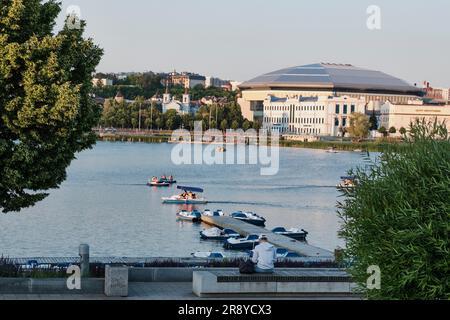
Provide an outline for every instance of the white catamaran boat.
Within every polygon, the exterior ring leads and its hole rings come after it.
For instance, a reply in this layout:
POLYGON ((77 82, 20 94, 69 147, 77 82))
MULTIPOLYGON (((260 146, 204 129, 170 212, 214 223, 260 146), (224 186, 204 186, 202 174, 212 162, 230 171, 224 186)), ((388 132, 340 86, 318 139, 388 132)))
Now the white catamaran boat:
POLYGON ((164 204, 207 204, 207 200, 204 198, 198 197, 196 193, 203 193, 204 191, 203 189, 194 187, 178 186, 177 189, 182 190, 184 192, 180 195, 175 195, 171 197, 163 197, 162 200, 164 204))

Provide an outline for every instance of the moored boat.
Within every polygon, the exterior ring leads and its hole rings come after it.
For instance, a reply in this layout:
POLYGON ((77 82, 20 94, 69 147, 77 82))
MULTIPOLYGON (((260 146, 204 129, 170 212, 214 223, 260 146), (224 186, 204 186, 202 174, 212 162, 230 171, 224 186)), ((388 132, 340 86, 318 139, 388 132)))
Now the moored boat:
POLYGON ((244 238, 230 238, 224 241, 224 248, 231 250, 250 250, 254 249, 255 246, 259 244, 259 236, 257 235, 250 235, 244 238))
POLYGON ((295 258, 301 257, 300 256, 298 253, 289 251, 289 250, 282 248, 277 248, 276 251, 277 259, 295 258))
POLYGON ((306 241, 306 238, 308 234, 308 232, 303 229, 292 228, 287 230, 283 227, 277 227, 272 230, 272 234, 273 233, 286 236, 295 240, 302 241, 306 241))
POLYGON ((218 228, 209 228, 211 229, 206 229, 200 232, 200 235, 201 239, 206 240, 222 241, 226 240, 230 238, 236 238, 240 237, 240 234, 239 234, 235 231, 231 229, 226 229, 222 230, 218 228))
POLYGON ((219 209, 220 210, 215 210, 214 212, 209 209, 205 209, 202 214, 203 216, 212 217, 219 217, 224 216, 224 212, 223 211, 219 209))
POLYGON ((183 220, 195 222, 200 222, 201 220, 201 214, 199 211, 195 210, 190 212, 185 210, 183 210, 177 213, 177 215, 178 219, 183 220))
POLYGON ((242 221, 258 226, 264 227, 265 225, 266 219, 254 213, 250 212, 245 212, 239 211, 231 214, 231 217, 236 219, 242 221))
POLYGON ((192 253, 192 255, 194 258, 213 259, 223 259, 227 257, 221 252, 194 252, 196 253, 192 253))

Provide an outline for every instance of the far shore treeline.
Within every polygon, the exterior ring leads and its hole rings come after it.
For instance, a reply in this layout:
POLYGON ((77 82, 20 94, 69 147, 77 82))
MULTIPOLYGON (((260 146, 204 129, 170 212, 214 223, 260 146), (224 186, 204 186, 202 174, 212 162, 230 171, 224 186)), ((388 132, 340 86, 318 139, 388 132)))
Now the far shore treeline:
POLYGON ((194 127, 194 122, 199 121, 203 123, 203 129, 217 128, 224 131, 230 128, 235 129, 241 128, 245 130, 252 128, 259 129, 259 123, 254 123, 243 118, 240 106, 234 102, 229 102, 222 104, 205 105, 199 108, 198 112, 194 115, 188 114, 179 114, 174 109, 163 113, 160 106, 155 103, 148 103, 142 98, 138 98, 134 102, 128 103, 124 101, 118 102, 113 99, 106 100, 103 107, 102 116, 99 124, 103 127, 112 127, 122 129, 139 129, 139 119, 141 119, 141 129, 168 130, 175 130, 181 128, 192 130, 194 127))
MULTIPOLYGON (((194 121, 202 121, 204 129, 214 128, 224 130, 231 128, 236 129, 240 128, 247 130, 251 128, 259 129, 261 125, 244 119, 240 106, 236 102, 237 92, 214 87, 205 88, 200 85, 190 89, 189 92, 193 101, 199 101, 205 97, 214 97, 219 102, 208 105, 202 105, 194 115, 189 114, 181 115, 174 110, 163 113, 161 106, 155 102, 150 102, 152 97, 160 95, 166 90, 162 84, 162 76, 152 72, 131 74, 123 79, 118 79, 113 75, 97 74, 96 77, 107 77, 113 80, 114 85, 108 86, 100 85, 94 89, 94 96, 105 99, 99 125, 103 127, 112 127, 122 129, 139 129, 172 130, 183 128, 190 130, 194 128, 194 121), (113 99, 119 93, 123 96, 123 100, 113 99)), ((186 89, 181 86, 174 86, 167 89, 175 99, 181 100, 186 89)))

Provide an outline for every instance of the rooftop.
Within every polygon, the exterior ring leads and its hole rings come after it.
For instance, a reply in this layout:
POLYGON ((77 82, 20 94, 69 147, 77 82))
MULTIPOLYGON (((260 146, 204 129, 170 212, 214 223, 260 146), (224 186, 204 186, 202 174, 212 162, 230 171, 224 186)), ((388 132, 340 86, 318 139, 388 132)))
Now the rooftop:
POLYGON ((420 95, 421 89, 411 85, 405 81, 382 72, 362 68, 347 64, 316 63, 318 64, 313 64, 282 69, 259 76, 240 85, 240 89, 277 88, 284 88, 305 89, 312 88, 336 90, 373 91, 381 91, 420 95))

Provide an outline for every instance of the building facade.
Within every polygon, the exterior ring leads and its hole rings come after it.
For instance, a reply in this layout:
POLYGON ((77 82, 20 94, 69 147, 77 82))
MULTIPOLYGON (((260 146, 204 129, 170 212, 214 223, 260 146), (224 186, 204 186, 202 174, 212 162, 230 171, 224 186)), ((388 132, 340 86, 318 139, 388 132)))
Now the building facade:
POLYGON ((185 72, 181 73, 174 71, 174 72, 164 75, 164 84, 170 86, 182 86, 182 87, 191 89, 199 85, 203 87, 205 87, 206 78, 203 76, 197 74, 185 72))
POLYGON ((366 100, 361 98, 352 98, 347 96, 335 97, 331 96, 327 97, 322 96, 316 97, 310 97, 294 96, 283 98, 278 98, 270 95, 264 100, 263 107, 263 128, 277 131, 282 134, 289 134, 315 136, 338 136, 342 135, 342 129, 349 126, 350 122, 349 119, 350 115, 356 112, 365 113, 366 100))
POLYGON ((231 86, 230 81, 226 80, 223 80, 219 78, 207 76, 205 82, 205 88, 213 87, 220 88, 224 87, 225 86, 231 86))
POLYGON ((423 93, 422 89, 410 85, 404 81, 381 72, 361 68, 346 64, 338 64, 320 63, 289 68, 276 71, 257 77, 240 85, 241 96, 238 100, 245 118, 252 121, 263 121, 264 101, 268 95, 280 98, 288 96, 318 97, 341 96, 358 99, 364 99, 368 106, 380 106, 387 101, 398 103, 406 103, 411 100, 420 100, 423 93))
POLYGON ((425 98, 437 101, 448 103, 450 102, 450 89, 448 88, 441 88, 431 87, 429 82, 425 82, 424 85, 425 85, 424 90, 425 94, 425 98))
POLYGON ((450 122, 450 105, 439 105, 433 104, 433 105, 422 103, 424 102, 411 101, 407 104, 394 104, 389 101, 382 105, 381 109, 380 126, 384 127, 388 130, 393 127, 397 130, 396 134, 397 136, 401 135, 399 131, 402 128, 408 129, 413 122, 424 119, 427 121, 433 121, 437 120, 440 122, 446 121, 447 127, 450 122))

